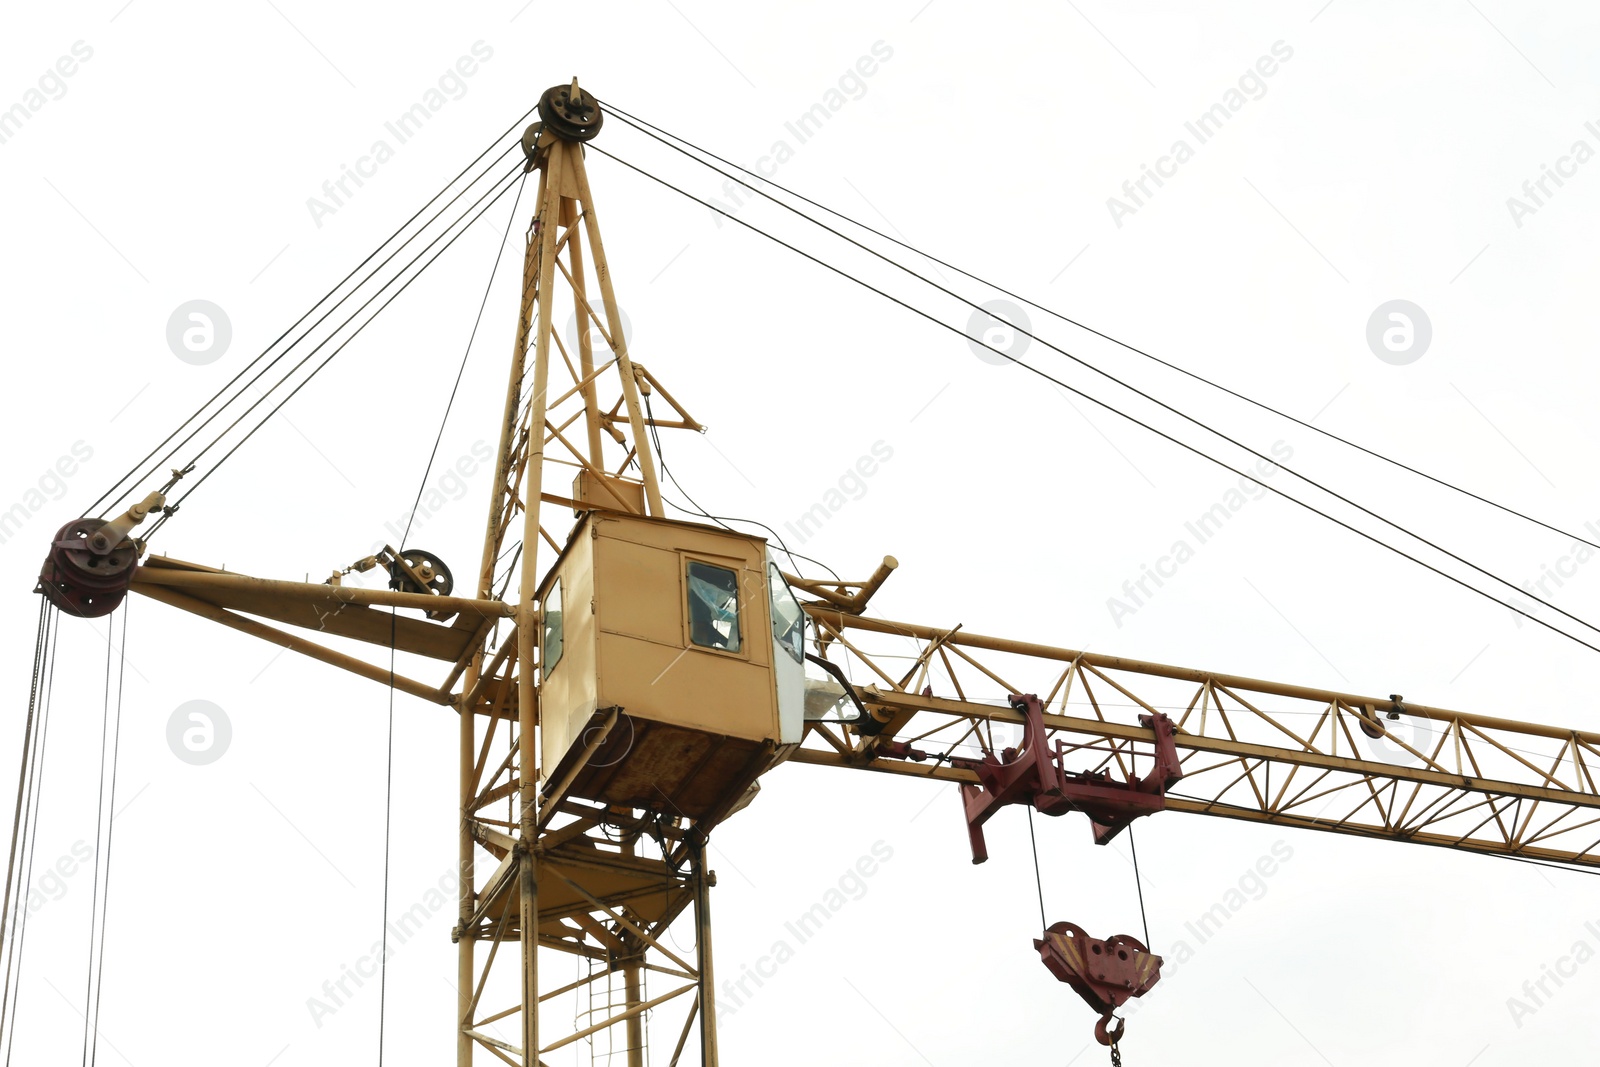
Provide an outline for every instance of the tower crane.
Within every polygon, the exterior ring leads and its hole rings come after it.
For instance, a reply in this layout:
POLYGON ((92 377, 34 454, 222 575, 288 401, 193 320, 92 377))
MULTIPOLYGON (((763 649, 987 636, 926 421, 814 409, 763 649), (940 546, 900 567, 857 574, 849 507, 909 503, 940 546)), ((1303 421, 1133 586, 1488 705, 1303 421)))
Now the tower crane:
MULTIPOLYGON (((764 775, 858 771, 945 783, 961 799, 973 862, 988 859, 984 823, 1008 804, 1083 821, 1099 845, 1150 814, 1208 816, 1593 868, 1600 867, 1600 733, 1448 710, 1405 699, 1282 683, 969 632, 958 624, 890 621, 869 612, 873 597, 899 566, 891 556, 860 580, 802 576, 782 546, 707 516, 669 518, 662 495, 661 432, 704 428, 627 345, 585 157, 607 111, 577 80, 544 93, 510 170, 489 164, 474 210, 535 178, 518 309, 480 555, 463 588, 436 553, 401 543, 335 567, 323 582, 257 577, 149 552, 150 537, 218 463, 162 468, 172 454, 153 450, 102 512, 66 523, 51 542, 38 589, 67 620, 113 613, 129 591, 418 698, 457 718, 459 802, 456 1002, 447 1009, 460 1067, 483 1062, 530 1064, 596 1034, 620 1034, 630 1067, 641 1067, 651 1030, 667 1064, 718 1062, 708 839, 726 819, 747 818, 764 775), (580 1022, 564 1026, 538 1005, 598 985, 622 991, 580 1022), (588 976, 563 985, 541 961, 558 952, 588 961, 588 976), (433 676, 395 673, 393 652, 438 665, 433 676), (1405 751, 1402 762, 1375 759, 1363 736, 1405 751), (572 345, 554 326, 569 312, 585 323, 572 345), (361 586, 351 574, 386 571, 389 588, 361 586), (693 927, 689 950, 664 935, 674 924, 693 927), (365 657, 332 647, 330 637, 368 645, 365 657), (159 486, 122 511, 138 480, 159 486)), ((1132 935, 1096 936, 1064 919, 1042 930, 1032 946, 1048 969, 1092 1007, 1098 1038, 1119 1056, 1117 1009, 1158 982, 1162 959, 1132 935)))

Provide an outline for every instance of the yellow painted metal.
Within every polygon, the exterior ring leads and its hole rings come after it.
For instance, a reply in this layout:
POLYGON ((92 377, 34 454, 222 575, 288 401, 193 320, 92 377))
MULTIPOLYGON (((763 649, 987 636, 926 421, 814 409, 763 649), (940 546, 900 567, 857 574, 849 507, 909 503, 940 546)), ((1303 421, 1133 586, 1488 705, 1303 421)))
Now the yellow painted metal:
POLYGON ((616 513, 593 512, 582 519, 539 590, 550 626, 560 603, 561 658, 547 660, 541 684, 541 759, 547 775, 563 779, 578 762, 590 762, 584 746, 609 711, 625 712, 614 745, 572 782, 572 795, 606 803, 648 808, 700 820, 706 828, 736 805, 759 774, 771 764, 781 738, 763 539, 719 528, 616 513), (737 649, 707 647, 694 639, 687 571, 697 561, 735 574, 740 638, 737 649))
POLYGON ((392 684, 397 690, 435 703, 446 704, 451 703, 448 695, 431 686, 328 648, 314 641, 280 630, 163 586, 151 585, 139 589, 145 596, 313 658, 383 684, 392 684))
POLYGON ((579 505, 593 505, 600 508, 644 515, 646 508, 645 496, 643 483, 632 479, 618 478, 584 467, 575 477, 572 490, 572 497, 579 505))
MULTIPOLYGON (((461 895, 458 901, 457 1067, 470 1067, 476 1050, 533 1067, 536 1054, 618 1026, 627 1030, 635 1063, 651 1009, 694 987, 673 1061, 698 1017, 702 1064, 718 1063, 705 833, 750 798, 750 785, 782 756, 763 539, 664 517, 650 429, 703 428, 628 351, 581 147, 545 130, 529 167, 539 178, 479 569, 471 596, 447 598, 250 578, 178 561, 152 560, 134 579, 138 592, 385 684, 388 670, 246 617, 252 615, 382 645, 454 664, 441 687, 396 676, 395 688, 458 709, 461 895), (586 957, 624 975, 625 1005, 607 1016, 541 1036, 537 1005, 596 980, 540 989, 540 948, 586 957), (737 576, 742 640, 736 651, 694 643, 685 571, 692 560, 727 568, 737 576), (550 669, 541 664, 540 615, 560 588, 564 656, 550 669), (689 960, 663 947, 665 930, 692 907, 696 946, 689 960), (641 976, 653 969, 697 983, 647 1001, 641 976), (516 974, 516 999, 489 980, 502 945, 516 974), (521 1044, 489 1035, 484 1028, 516 1014, 521 1044), (585 325, 570 353, 556 327, 570 315, 585 325), (453 625, 381 609, 456 611, 453 625), (519 591, 510 605, 495 595, 516 577, 519 591), (480 880, 479 849, 499 864, 480 880), (669 418, 646 420, 645 397, 661 412, 669 418)), ((1080 769, 1131 773, 1150 757, 1154 736, 1137 718, 1158 709, 1173 716, 1185 772, 1168 810, 1598 867, 1600 734, 1127 659, 862 615, 897 562, 888 557, 865 582, 788 580, 813 597, 814 649, 844 667, 874 720, 869 728, 811 722, 794 762, 957 783, 974 777, 945 763, 884 758, 885 740, 906 740, 936 755, 993 747, 994 728, 1018 723, 1005 694, 1038 692, 1050 737, 1080 769)))
POLYGON ((553 768, 577 740, 597 709, 621 707, 632 720, 658 722, 755 742, 778 741, 778 713, 769 634, 764 540, 714 527, 598 512, 584 518, 539 591, 542 597, 560 582, 564 633, 562 658, 544 678, 542 760, 553 768), (737 572, 741 639, 738 652, 702 647, 691 642, 685 567, 695 559, 737 572))
POLYGON ((1020 723, 1005 699, 1008 693, 1036 693, 1044 699, 1050 744, 1064 744, 1070 768, 1127 775, 1153 752, 1154 732, 1138 723, 1139 715, 1162 710, 1177 723, 1175 742, 1186 773, 1167 802, 1172 810, 1600 868, 1599 735, 1588 732, 1174 666, 843 613, 824 603, 806 607, 825 638, 829 655, 862 682, 853 688, 877 723, 876 732, 816 725, 793 761, 960 782, 976 776, 933 760, 920 763, 880 757, 886 739, 909 740, 931 755, 981 754, 995 727, 1020 723), (916 669, 897 677, 911 643, 916 669))
POLYGON ((279 581, 223 572, 159 556, 135 571, 132 589, 146 593, 151 586, 168 587, 215 606, 388 647, 392 640, 397 649, 453 662, 470 646, 480 620, 509 617, 515 609, 498 601, 359 588, 353 586, 279 581), (386 606, 458 613, 454 624, 440 624, 378 610, 386 606))

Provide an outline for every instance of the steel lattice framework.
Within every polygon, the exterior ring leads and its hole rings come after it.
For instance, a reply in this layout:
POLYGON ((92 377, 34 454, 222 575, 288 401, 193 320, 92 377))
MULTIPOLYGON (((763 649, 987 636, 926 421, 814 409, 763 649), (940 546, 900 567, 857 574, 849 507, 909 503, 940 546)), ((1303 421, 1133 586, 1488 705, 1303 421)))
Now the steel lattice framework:
POLYGON ((807 605, 829 656, 845 669, 861 702, 887 724, 875 737, 814 722, 807 746, 793 756, 796 761, 963 782, 977 781, 973 773, 942 762, 957 753, 998 751, 996 724, 1021 724, 1005 698, 1012 693, 1036 693, 1044 699, 1049 736, 1081 769, 1133 775, 1150 760, 1154 731, 1138 724, 1139 713, 1165 712, 1174 720, 1185 777, 1166 801, 1171 810, 1550 861, 1600 867, 1599 734, 1469 714, 1397 701, 1278 683, 858 616, 817 604, 807 605), (923 745, 931 759, 917 764, 881 756, 885 742, 897 738, 923 745))
MULTIPOLYGON (((609 744, 633 725, 621 708, 602 708, 575 743, 570 772, 539 766, 541 580, 582 512, 664 519, 652 438, 658 430, 702 428, 629 353, 582 152, 599 125, 599 105, 574 83, 548 92, 524 144, 538 187, 523 260, 521 295, 479 567, 466 596, 258 579, 157 557, 131 576, 134 591, 451 709, 459 715, 460 872, 456 1021, 458 1065, 494 1060, 529 1067, 578 1041, 624 1035, 609 1048, 642 1067, 648 1028, 665 1029, 672 1067, 691 1049, 707 1067, 717 1060, 706 837, 735 802, 696 822, 666 798, 646 808, 577 799, 573 782, 629 743, 609 744), (438 661, 444 678, 428 683, 327 646, 326 634, 438 661), (539 1006, 565 996, 588 996, 590 1008, 568 1027, 542 1026, 539 1006), (588 972, 562 985, 540 971, 541 948, 581 960, 588 972), (667 936, 692 926, 691 948, 667 936), (555 326, 570 319, 580 325, 569 340, 555 326), (261 619, 302 627, 311 637, 276 628, 261 619)), ((1048 744, 1070 768, 1131 778, 1153 762, 1157 733, 1139 717, 1167 714, 1184 774, 1164 800, 1165 809, 1600 868, 1600 735, 1326 690, 1294 686, 869 617, 868 602, 895 564, 888 562, 867 582, 791 582, 811 596, 809 650, 867 719, 807 721, 803 741, 772 747, 772 766, 790 761, 966 784, 978 780, 966 762, 1012 747, 1001 735, 1023 723, 1011 695, 1038 694, 1048 744)))

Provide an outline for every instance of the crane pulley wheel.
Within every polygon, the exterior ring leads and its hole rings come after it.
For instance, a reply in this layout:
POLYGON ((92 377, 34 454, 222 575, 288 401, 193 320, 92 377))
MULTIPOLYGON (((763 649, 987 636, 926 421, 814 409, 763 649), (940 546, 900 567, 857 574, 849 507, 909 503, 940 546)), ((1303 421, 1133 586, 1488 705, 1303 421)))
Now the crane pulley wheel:
POLYGON ((453 577, 448 567, 434 554, 425 549, 410 548, 401 550, 396 561, 391 562, 388 569, 395 586, 399 591, 449 596, 453 589, 453 577))
POLYGON ((131 539, 123 539, 105 552, 97 553, 90 546, 90 538, 108 524, 105 520, 85 517, 70 522, 57 531, 40 575, 38 590, 59 608, 79 617, 91 618, 109 614, 123 601, 139 557, 139 549, 131 539))
POLYGON ((545 128, 565 140, 583 142, 593 139, 600 131, 604 117, 599 104, 594 96, 574 84, 550 87, 541 97, 538 104, 538 111, 545 128))

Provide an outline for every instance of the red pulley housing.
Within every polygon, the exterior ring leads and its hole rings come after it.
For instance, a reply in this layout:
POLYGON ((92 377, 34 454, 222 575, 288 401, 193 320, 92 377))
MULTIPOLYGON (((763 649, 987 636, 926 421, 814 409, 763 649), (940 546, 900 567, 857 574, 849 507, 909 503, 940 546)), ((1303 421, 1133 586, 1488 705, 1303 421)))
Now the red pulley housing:
POLYGON ((1102 1018, 1102 1026, 1097 1029, 1097 1036, 1105 1034, 1104 1023, 1114 1010, 1130 999, 1142 996, 1159 980, 1162 958, 1151 952, 1138 940, 1128 935, 1115 935, 1103 941, 1091 937, 1080 927, 1064 921, 1049 926, 1044 937, 1033 942, 1046 966, 1056 978, 1072 987, 1102 1018))
POLYGON ((62 526, 53 539, 36 589, 62 610, 79 617, 99 617, 114 611, 125 597, 138 562, 138 548, 131 539, 124 539, 103 554, 89 549, 89 538, 107 524, 103 519, 81 518, 62 526))

